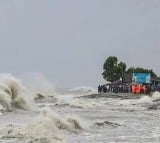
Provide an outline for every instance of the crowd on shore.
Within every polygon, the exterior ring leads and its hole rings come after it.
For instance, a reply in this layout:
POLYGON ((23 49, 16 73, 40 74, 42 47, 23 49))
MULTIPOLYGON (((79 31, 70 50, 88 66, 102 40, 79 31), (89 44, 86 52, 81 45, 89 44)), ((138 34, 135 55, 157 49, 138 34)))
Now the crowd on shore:
POLYGON ((119 84, 121 85, 117 84, 119 85, 115 84, 105 84, 103 85, 99 85, 98 88, 98 93, 115 92, 113 93, 126 93, 130 92, 130 85, 128 84, 119 84))
POLYGON ((146 94, 156 91, 160 91, 160 86, 156 85, 148 84, 132 84, 126 83, 116 84, 108 83, 110 84, 99 85, 98 88, 98 93, 105 93, 109 92, 120 93, 131 93, 140 94, 144 93, 142 94, 146 94))

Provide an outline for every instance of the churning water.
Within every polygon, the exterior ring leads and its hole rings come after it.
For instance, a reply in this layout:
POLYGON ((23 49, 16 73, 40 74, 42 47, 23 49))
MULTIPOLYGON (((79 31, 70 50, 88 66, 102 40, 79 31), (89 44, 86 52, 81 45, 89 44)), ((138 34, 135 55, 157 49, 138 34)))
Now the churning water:
MULTIPOLYGON (((4 143, 78 143, 130 143, 146 142, 149 143, 153 142, 158 143, 160 142, 160 94, 158 93, 149 96, 127 95, 112 95, 112 93, 108 94, 98 95, 94 89, 85 87, 80 87, 69 90, 61 91, 56 93, 54 89, 46 80, 42 80, 41 86, 31 89, 27 84, 24 86, 21 81, 9 74, 4 74, 0 76, 0 142, 4 143)), ((33 85, 32 81, 29 85, 33 85)))

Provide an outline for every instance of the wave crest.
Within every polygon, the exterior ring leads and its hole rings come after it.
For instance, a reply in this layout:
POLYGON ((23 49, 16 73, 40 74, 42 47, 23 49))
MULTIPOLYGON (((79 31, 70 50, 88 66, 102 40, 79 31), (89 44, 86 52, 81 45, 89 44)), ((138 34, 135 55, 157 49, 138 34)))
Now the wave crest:
POLYGON ((29 109, 29 105, 28 105, 26 97, 26 92, 27 94, 25 87, 23 87, 20 81, 21 80, 16 79, 16 78, 9 74, 1 74, 0 77, 0 103, 2 106, 4 108, 0 110, 5 111, 12 111, 17 108, 25 110, 29 109))

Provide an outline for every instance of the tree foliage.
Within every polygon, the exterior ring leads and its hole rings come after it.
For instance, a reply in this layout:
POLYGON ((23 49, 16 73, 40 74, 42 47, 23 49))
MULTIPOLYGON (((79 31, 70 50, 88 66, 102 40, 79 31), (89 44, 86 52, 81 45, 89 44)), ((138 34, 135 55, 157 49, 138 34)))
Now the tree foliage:
POLYGON ((118 67, 119 76, 117 77, 121 78, 119 77, 123 78, 125 74, 126 70, 126 64, 123 62, 121 62, 119 63, 117 69, 118 67))
POLYGON ((126 69, 126 64, 122 62, 117 63, 119 62, 118 61, 117 57, 111 56, 107 58, 103 66, 103 70, 104 70, 102 74, 104 79, 106 79, 108 81, 112 82, 117 80, 121 78, 119 77, 123 77, 124 74, 126 69))
POLYGON ((113 56, 109 56, 105 61, 103 67, 103 71, 102 75, 105 80, 112 82, 120 79, 121 78, 123 79, 126 75, 131 77, 132 77, 132 74, 136 72, 137 73, 150 73, 151 75, 151 77, 156 77, 157 75, 153 72, 154 71, 150 69, 146 69, 141 67, 136 67, 138 68, 131 67, 127 69, 125 68, 127 68, 126 63, 119 61, 121 62, 119 62, 117 57, 113 56))

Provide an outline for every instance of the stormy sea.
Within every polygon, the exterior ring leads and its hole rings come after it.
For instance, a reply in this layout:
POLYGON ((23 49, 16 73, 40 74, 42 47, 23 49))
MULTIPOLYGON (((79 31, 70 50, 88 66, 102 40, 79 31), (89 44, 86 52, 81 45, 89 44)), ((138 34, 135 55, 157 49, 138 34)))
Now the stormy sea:
POLYGON ((55 89, 45 78, 35 75, 25 78, 19 77, 15 77, 9 74, 1 74, 0 77, 0 142, 3 143, 145 143, 149 143, 153 142, 158 143, 160 142, 160 93, 156 92, 150 95, 115 94, 111 93, 103 94, 98 94, 96 89, 88 87, 78 87, 71 89, 55 89))

